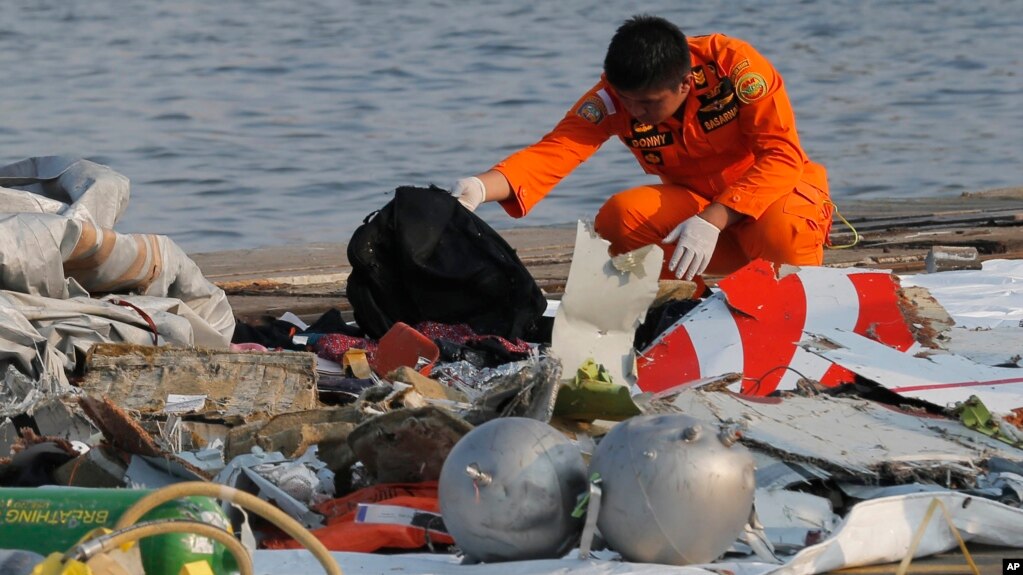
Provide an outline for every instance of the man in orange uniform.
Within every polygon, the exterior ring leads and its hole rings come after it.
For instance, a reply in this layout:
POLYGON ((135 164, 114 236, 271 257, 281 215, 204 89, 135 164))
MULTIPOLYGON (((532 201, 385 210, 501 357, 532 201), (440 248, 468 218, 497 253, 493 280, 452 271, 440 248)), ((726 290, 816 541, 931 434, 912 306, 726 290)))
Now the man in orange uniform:
POLYGON ((612 136, 616 136, 630 149, 646 172, 660 177, 661 183, 637 187, 615 194, 598 210, 594 229, 610 242, 613 255, 651 244, 667 244, 661 277, 691 279, 703 273, 729 274, 756 258, 797 265, 821 265, 832 213, 824 167, 811 161, 800 146, 793 113, 782 78, 769 61, 746 42, 719 34, 688 38, 673 24, 661 18, 641 14, 626 21, 611 39, 600 81, 578 101, 554 129, 535 144, 517 152, 484 173, 457 181, 452 192, 471 211, 484 201, 499 201, 509 215, 522 218, 557 184, 612 136))

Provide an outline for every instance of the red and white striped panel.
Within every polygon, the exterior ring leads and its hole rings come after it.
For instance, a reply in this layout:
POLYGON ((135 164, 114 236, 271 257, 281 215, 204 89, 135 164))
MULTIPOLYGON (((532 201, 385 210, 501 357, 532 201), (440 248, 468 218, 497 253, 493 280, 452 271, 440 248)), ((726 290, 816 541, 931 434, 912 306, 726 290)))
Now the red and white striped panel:
POLYGON ((887 271, 809 267, 778 279, 770 262, 757 260, 719 282, 719 291, 663 333, 639 355, 637 385, 642 391, 657 392, 695 380, 737 372, 744 374, 743 393, 763 396, 779 389, 790 389, 802 375, 830 386, 852 380, 852 373, 798 347, 804 333, 813 333, 835 328, 853 331, 904 352, 914 344, 913 336, 898 305, 897 284, 893 276, 887 271))

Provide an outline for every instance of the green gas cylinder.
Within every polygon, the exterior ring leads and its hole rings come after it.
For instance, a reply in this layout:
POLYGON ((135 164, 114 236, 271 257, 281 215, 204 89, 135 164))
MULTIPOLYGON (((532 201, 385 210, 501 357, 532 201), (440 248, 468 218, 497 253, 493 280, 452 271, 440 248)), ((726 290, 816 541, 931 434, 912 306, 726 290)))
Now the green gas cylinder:
MULTIPOLYGON (((120 516, 132 505, 152 490, 63 487, 39 487, 35 488, 0 488, 0 540, 6 549, 21 549, 45 555, 69 550, 86 534, 100 527, 113 528, 120 516)), ((224 575, 237 572, 235 561, 223 546, 207 538, 192 534, 176 533, 151 537, 140 541, 139 546, 146 575, 178 575, 183 565, 196 561, 207 561, 216 575, 224 575)), ((209 497, 186 497, 159 506, 142 517, 138 523, 156 519, 178 519, 199 521, 223 528, 228 528, 228 519, 217 502, 209 497)))

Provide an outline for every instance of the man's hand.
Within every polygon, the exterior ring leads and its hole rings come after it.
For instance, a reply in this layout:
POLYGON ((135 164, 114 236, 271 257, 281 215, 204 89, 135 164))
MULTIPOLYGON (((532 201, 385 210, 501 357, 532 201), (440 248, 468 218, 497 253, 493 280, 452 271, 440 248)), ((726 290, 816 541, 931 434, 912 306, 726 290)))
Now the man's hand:
POLYGON ((456 182, 451 192, 466 209, 473 211, 482 203, 486 200, 486 187, 480 178, 474 176, 461 179, 456 182))
POLYGON ((695 215, 676 226, 661 242, 665 243, 678 242, 669 263, 668 269, 675 273, 676 278, 690 280, 704 271, 709 263, 720 233, 720 229, 699 216, 695 215))

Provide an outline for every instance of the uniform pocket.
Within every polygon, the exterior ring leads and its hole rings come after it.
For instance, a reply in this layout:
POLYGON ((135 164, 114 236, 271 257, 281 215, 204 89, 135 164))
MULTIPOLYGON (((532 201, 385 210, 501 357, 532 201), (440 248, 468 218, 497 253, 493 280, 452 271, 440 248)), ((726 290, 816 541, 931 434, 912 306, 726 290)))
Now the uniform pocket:
POLYGON ((830 221, 833 210, 833 206, 826 195, 814 186, 805 182, 800 182, 791 194, 787 197, 783 206, 783 212, 800 216, 821 224, 830 221))
POLYGON ((817 188, 805 182, 800 182, 791 194, 787 197, 783 206, 783 211, 787 214, 798 216, 806 220, 811 229, 818 230, 821 234, 821 242, 830 246, 829 236, 832 222, 833 206, 826 195, 817 188))

